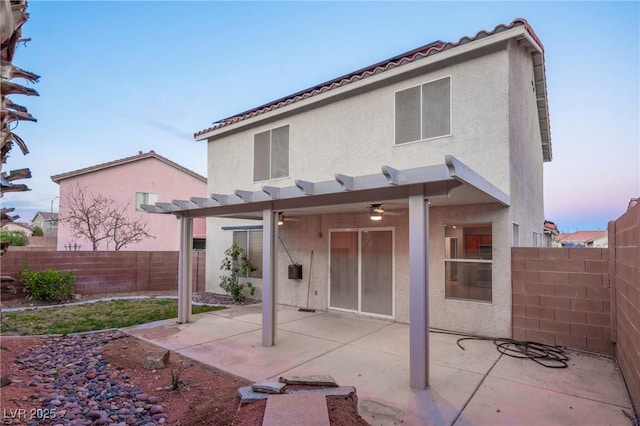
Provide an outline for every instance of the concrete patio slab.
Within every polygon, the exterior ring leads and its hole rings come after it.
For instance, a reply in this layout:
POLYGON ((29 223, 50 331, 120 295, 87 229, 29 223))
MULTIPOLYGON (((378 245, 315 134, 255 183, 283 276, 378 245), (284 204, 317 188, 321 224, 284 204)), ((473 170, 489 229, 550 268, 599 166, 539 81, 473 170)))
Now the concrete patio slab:
POLYGON ((309 316, 296 321, 289 321, 280 324, 278 328, 310 336, 343 343, 347 343, 392 324, 392 321, 387 322, 369 318, 361 317, 355 317, 351 315, 331 312, 327 314, 309 316))
POLYGON ((409 329, 406 324, 396 323, 391 323, 373 333, 369 334, 351 342, 351 344, 365 350, 376 351, 403 356, 404 357, 408 355, 409 335, 409 329))
POLYGON ((630 426, 630 421, 623 413, 620 406, 596 401, 589 399, 506 380, 488 377, 473 397, 456 423, 456 425, 497 425, 520 424, 543 425, 609 425, 630 426))
MULTIPOLYGON (((261 305, 250 305, 247 306, 211 312, 214 315, 236 320, 248 322, 260 325, 262 324, 262 309, 261 305)), ((290 307, 278 306, 278 323, 283 324, 289 322, 319 315, 319 312, 302 312, 290 307)))
POLYGON ((183 349, 180 353, 201 362, 211 365, 253 381, 259 381, 270 378, 278 379, 280 375, 290 371, 297 366, 330 352, 339 346, 337 343, 293 333, 279 329, 277 345, 270 347, 261 346, 261 331, 250 332, 193 346, 183 349))
POLYGON ((495 368, 490 372, 490 376, 548 390, 602 402, 630 407, 630 403, 626 389, 616 361, 608 356, 572 351, 567 351, 569 368, 556 369, 544 368, 532 361, 505 356, 495 368))
POLYGON ((135 328, 125 330, 135 336, 162 346, 168 349, 175 350, 183 349, 188 347, 257 330, 261 329, 259 325, 241 321, 235 321, 219 316, 215 316, 208 313, 205 313, 192 316, 192 322, 185 324, 176 324, 174 320, 169 324, 164 323, 139 329, 135 328))
POLYGON ((568 369, 548 369, 529 360, 512 358, 499 353, 491 340, 463 340, 464 350, 455 345, 460 336, 430 332, 430 387, 426 390, 410 390, 408 373, 409 325, 343 313, 329 312, 300 312, 295 308, 279 306, 276 346, 266 348, 261 345, 261 306, 253 305, 197 315, 193 323, 178 325, 172 320, 129 328, 123 331, 197 360, 253 381, 276 380, 283 375, 330 374, 340 386, 356 386, 360 413, 371 425, 448 425, 455 424, 598 425, 603 424, 628 425, 629 421, 622 410, 631 413, 630 401, 616 362, 609 357, 572 352, 568 369))

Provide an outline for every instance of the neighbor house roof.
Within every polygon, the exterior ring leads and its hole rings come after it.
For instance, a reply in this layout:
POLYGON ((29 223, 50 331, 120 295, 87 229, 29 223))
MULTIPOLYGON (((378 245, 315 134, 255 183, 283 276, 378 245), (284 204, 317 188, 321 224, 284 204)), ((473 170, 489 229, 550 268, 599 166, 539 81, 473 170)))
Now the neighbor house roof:
POLYGON ((557 225, 553 222, 546 220, 545 219, 544 226, 544 231, 548 231, 548 232, 553 234, 558 235, 559 231, 557 225))
POLYGON ((217 121, 210 127, 194 133, 195 140, 205 140, 214 131, 239 122, 333 90, 420 60, 456 47, 480 40, 516 27, 522 27, 537 46, 539 59, 534 62, 534 67, 536 90, 540 95, 537 100, 542 142, 544 161, 551 161, 551 143, 549 125, 549 117, 547 99, 547 90, 543 57, 544 47, 532 28, 525 19, 517 18, 508 25, 500 24, 490 31, 481 30, 473 37, 464 36, 456 42, 448 42, 436 41, 418 48, 339 77, 246 111, 217 121))
POLYGON ((150 158, 156 159, 189 175, 206 183, 207 179, 203 176, 162 156, 152 150, 144 154, 141 150, 137 155, 136 155, 84 168, 64 173, 51 176, 52 181, 58 184, 61 180, 109 168, 150 158))
POLYGON ((572 233, 561 234, 556 237, 556 241, 563 243, 587 243, 592 241, 596 239, 604 237, 608 235, 608 230, 597 230, 595 231, 579 231, 572 233))
POLYGON ((15 228, 19 227, 24 229, 27 231, 32 232, 33 230, 31 226, 29 224, 21 222, 9 222, 11 223, 7 223, 3 224, 2 228, 4 229, 15 228))
POLYGON ((37 212, 34 216, 31 222, 35 221, 36 217, 39 215, 46 221, 52 220, 57 221, 58 219, 58 213, 44 212, 40 211, 42 212, 37 212))

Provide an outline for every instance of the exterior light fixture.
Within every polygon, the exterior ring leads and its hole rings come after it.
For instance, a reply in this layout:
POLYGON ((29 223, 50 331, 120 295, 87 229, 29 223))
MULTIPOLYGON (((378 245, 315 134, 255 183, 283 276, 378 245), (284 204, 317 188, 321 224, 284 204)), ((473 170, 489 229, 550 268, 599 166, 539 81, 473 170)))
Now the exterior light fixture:
POLYGON ((384 210, 381 205, 382 204, 373 204, 369 207, 370 219, 374 221, 378 221, 382 220, 382 216, 384 212, 384 210))
POLYGON ((283 213, 279 213, 278 218, 278 222, 276 223, 280 226, 284 224, 284 215, 283 213))

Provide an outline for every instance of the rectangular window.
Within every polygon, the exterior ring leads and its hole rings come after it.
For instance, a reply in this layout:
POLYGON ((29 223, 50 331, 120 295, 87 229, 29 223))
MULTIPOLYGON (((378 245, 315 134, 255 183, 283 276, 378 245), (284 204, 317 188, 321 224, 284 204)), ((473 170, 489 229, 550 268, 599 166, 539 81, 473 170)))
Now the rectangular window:
POLYGON ((534 232, 533 233, 533 247, 538 247, 539 243, 538 242, 538 233, 534 232))
POLYGON ((289 176, 289 126, 288 125, 258 133, 254 135, 254 182, 285 177, 289 176))
POLYGON ((492 255, 493 251, 492 236, 492 224, 475 224, 473 225, 445 225, 445 297, 449 299, 461 299, 488 302, 492 302, 492 255))
POLYGON ((248 259, 253 265, 257 267, 256 271, 250 273, 248 277, 255 278, 262 278, 262 250, 263 234, 262 230, 242 230, 242 231, 233 231, 233 242, 235 243, 243 249, 248 259))
POLYGON ((444 136, 451 134, 451 91, 450 76, 441 79, 399 91, 395 95, 395 144, 399 144, 444 136))
POLYGON ((158 200, 158 194, 154 193, 140 192, 136 192, 135 201, 135 210, 140 212, 145 211, 140 206, 144 204, 150 205, 154 205, 158 200))
POLYGON ((513 223, 512 236, 512 247, 519 247, 520 245, 519 225, 515 223, 513 223))

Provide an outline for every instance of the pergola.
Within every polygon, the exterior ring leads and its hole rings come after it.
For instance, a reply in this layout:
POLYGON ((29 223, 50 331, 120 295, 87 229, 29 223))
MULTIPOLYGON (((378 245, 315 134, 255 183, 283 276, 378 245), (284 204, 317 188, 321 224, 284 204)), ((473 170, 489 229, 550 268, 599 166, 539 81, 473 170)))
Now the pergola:
POLYGON ((382 165, 380 173, 360 176, 336 174, 334 180, 318 182, 295 180, 295 186, 283 187, 263 186, 261 191, 236 190, 233 194, 211 194, 211 198, 196 198, 142 206, 148 213, 174 214, 181 220, 181 239, 179 261, 178 294, 179 300, 178 323, 188 323, 191 318, 191 289, 192 219, 196 217, 224 217, 263 220, 262 346, 276 345, 277 313, 275 242, 278 238, 278 214, 292 210, 313 212, 323 208, 326 212, 339 213, 362 203, 394 201, 408 203, 409 247, 410 340, 409 357, 410 386, 415 389, 425 389, 428 385, 429 348, 428 339, 429 326, 428 303, 429 275, 428 267, 429 253, 428 247, 429 235, 428 219, 430 206, 494 203, 507 207, 511 204, 509 196, 454 157, 447 155, 443 164, 400 170, 382 165))

